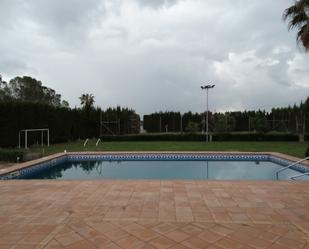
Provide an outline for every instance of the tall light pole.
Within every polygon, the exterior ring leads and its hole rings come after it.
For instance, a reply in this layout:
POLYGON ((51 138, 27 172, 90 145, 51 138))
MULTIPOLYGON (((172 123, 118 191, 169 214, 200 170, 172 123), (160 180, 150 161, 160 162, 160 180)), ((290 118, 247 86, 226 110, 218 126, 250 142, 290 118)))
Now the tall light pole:
POLYGON ((206 142, 210 141, 209 140, 208 135, 208 90, 215 87, 215 85, 204 85, 206 86, 201 86, 202 91, 203 90, 206 90, 206 142))

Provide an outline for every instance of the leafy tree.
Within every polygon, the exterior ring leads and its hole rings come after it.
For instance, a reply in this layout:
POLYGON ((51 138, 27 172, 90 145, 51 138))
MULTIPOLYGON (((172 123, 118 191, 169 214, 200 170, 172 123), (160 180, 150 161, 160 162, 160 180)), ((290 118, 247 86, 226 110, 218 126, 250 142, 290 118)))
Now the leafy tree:
POLYGON ((42 85, 42 82, 37 80, 34 78, 28 76, 16 77, 10 80, 8 84, 0 79, 0 101, 26 102, 46 104, 56 107, 62 107, 61 99, 61 95, 56 93, 56 91, 52 89, 42 85))
POLYGON ((2 76, 0 74, 0 101, 8 101, 10 98, 10 93, 7 82, 6 82, 2 80, 2 76))
POLYGON ((303 105, 303 109, 306 114, 309 114, 309 96, 304 103, 303 105))
POLYGON ((62 100, 61 105, 61 107, 65 108, 69 108, 69 104, 66 100, 62 100))
POLYGON ((82 94, 81 98, 80 96, 79 98, 81 102, 81 104, 85 110, 89 110, 94 107, 93 106, 93 105, 95 101, 94 98, 95 98, 93 94, 82 94))
POLYGON ((283 18, 286 22, 287 18, 289 21, 289 29, 296 29, 298 30, 297 35, 297 41, 302 44, 306 51, 308 51, 309 49, 309 0, 297 0, 292 6, 286 9, 285 10, 283 14, 283 18))

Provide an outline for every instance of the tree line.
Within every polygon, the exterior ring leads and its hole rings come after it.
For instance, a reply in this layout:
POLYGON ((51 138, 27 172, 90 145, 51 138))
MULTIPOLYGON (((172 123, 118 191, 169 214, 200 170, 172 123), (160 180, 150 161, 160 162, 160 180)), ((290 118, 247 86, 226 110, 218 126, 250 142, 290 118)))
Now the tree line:
MULTIPOLYGON (((54 90, 43 85, 42 82, 28 76, 16 77, 8 82, 4 82, 0 75, 0 147, 13 146, 18 145, 18 134, 20 130, 29 129, 50 128, 50 143, 64 142, 72 140, 98 137, 108 135, 115 135, 136 134, 140 133, 140 116, 132 109, 118 106, 103 110, 98 107, 94 107, 95 97, 91 94, 82 94, 80 98, 81 108, 70 108, 68 102, 61 99, 61 95, 54 90)), ((265 133, 270 131, 300 133, 309 133, 309 97, 305 102, 292 107, 274 108, 269 112, 260 110, 254 111, 215 113, 209 112, 209 131, 216 133, 247 132, 261 132, 265 133)), ((152 133, 174 132, 197 133, 205 129, 205 113, 193 113, 189 111, 185 113, 175 112, 159 112, 143 116, 143 126, 146 131, 152 133)), ((33 144, 40 141, 39 134, 31 133, 28 136, 28 141, 33 144)))
MULTIPOLYGON (((209 130, 216 133, 241 132, 268 132, 272 131, 279 132, 287 132, 301 134, 309 133, 309 98, 307 98, 305 102, 291 107, 273 108, 269 113, 264 110, 252 111, 240 111, 220 113, 215 113, 209 112, 209 130)), ((182 114, 179 112, 158 112, 143 116, 143 128, 148 132, 156 133, 169 132, 186 132, 193 133, 200 132, 205 130, 205 113, 192 113, 190 111, 182 114)))

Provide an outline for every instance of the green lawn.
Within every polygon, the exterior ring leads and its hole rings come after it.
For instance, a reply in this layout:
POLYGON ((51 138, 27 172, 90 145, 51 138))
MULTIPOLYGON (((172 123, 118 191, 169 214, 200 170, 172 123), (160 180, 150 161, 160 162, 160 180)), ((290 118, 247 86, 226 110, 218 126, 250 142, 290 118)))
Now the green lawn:
POLYGON ((94 140, 90 140, 85 149, 83 146, 83 141, 59 144, 52 145, 49 147, 34 147, 30 148, 30 152, 44 152, 44 155, 54 154, 54 153, 66 151, 70 152, 71 151, 238 151, 259 152, 268 151, 279 152, 295 156, 302 158, 305 157, 305 151, 308 146, 309 148, 309 142, 213 142, 209 143, 203 142, 103 142, 96 148, 94 140))

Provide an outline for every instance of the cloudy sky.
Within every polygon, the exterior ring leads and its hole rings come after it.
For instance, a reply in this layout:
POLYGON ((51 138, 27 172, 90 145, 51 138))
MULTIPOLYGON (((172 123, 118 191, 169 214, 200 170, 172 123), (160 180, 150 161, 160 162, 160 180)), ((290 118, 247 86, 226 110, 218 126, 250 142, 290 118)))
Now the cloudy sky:
POLYGON ((58 92, 73 106, 79 106, 78 97, 83 93, 91 93, 95 95, 96 105, 104 107, 120 105, 133 108, 140 114, 163 110, 188 111, 201 112, 205 107, 205 93, 200 89, 200 85, 209 83, 217 85, 210 92, 210 108, 217 111, 255 109, 269 109, 274 106, 285 106, 299 102, 309 96, 309 53, 305 53, 295 42, 295 32, 288 32, 286 23, 281 20, 283 11, 292 4, 294 0, 123 0, 0 0, 0 72, 5 80, 24 75, 33 76, 58 92))

